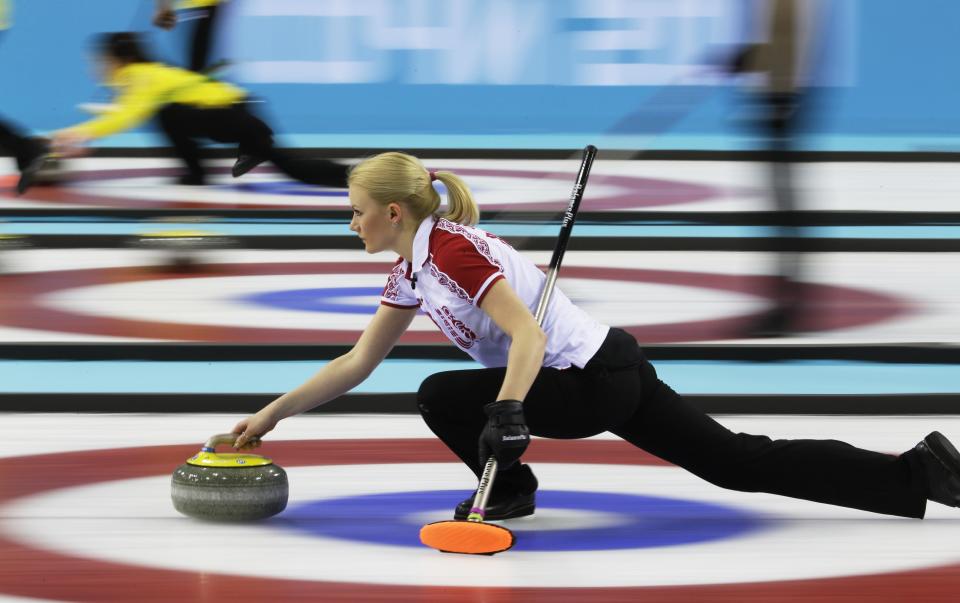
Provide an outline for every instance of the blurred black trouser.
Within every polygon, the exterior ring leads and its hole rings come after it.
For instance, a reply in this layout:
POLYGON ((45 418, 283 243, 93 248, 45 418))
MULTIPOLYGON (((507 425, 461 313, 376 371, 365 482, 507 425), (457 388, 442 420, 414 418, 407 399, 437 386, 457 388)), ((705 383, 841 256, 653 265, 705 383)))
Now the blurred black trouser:
MULTIPOLYGON (((613 328, 603 346, 584 369, 542 369, 524 402, 524 411, 531 434, 552 438, 579 438, 610 431, 633 444, 716 485, 733 490, 770 493, 887 514, 921 518, 925 513, 926 489, 923 469, 914 450, 897 456, 863 450, 835 440, 772 440, 768 437, 732 432, 686 401, 658 378, 653 367, 640 353, 631 335, 613 328)), ((494 400, 501 386, 505 368, 442 372, 425 379, 417 395, 422 416, 432 431, 477 475, 481 473, 477 441, 486 418, 481 407, 494 400)), ((495 489, 511 488, 521 492, 531 491, 532 477, 527 467, 518 465, 496 477, 495 489)))
POLYGON ((195 22, 190 47, 190 59, 188 67, 191 71, 202 72, 209 67, 208 63, 213 41, 213 37, 219 13, 219 4, 197 9, 198 15, 195 22))
POLYGON ((797 138, 804 128, 810 112, 808 93, 804 92, 762 94, 758 106, 762 107, 761 134, 765 141, 765 154, 768 165, 769 188, 776 213, 774 225, 778 232, 770 241, 777 256, 779 278, 774 280, 775 286, 771 293, 774 303, 787 313, 793 314, 800 310, 804 300, 802 281, 802 256, 811 251, 811 242, 803 236, 804 219, 797 197, 795 153, 798 149, 797 138))
POLYGON ((7 152, 16 158, 18 168, 22 169, 36 153, 37 145, 11 124, 0 119, 0 149, 7 152))
MULTIPOLYGON (((32 142, 14 125, 0 118, 0 150, 10 154, 17 160, 18 168, 22 169, 33 155, 35 150, 36 144, 32 142)), ((2 41, 5 32, 0 29, 0 41, 2 41)))
POLYGON ((204 108, 180 104, 168 104, 158 112, 158 120, 162 129, 187 167, 189 177, 202 180, 204 176, 197 139, 209 139, 219 142, 239 144, 239 153, 267 159, 288 176, 308 184, 345 188, 348 166, 321 159, 300 159, 274 147, 272 130, 261 120, 249 111, 246 103, 238 103, 224 108, 204 108))

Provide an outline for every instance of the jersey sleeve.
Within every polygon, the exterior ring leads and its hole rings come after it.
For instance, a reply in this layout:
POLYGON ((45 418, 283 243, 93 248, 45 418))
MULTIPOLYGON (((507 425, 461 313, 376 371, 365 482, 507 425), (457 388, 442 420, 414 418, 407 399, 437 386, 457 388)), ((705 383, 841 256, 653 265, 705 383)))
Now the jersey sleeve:
POLYGON ((136 72, 125 77, 118 87, 119 91, 115 101, 116 109, 70 128, 81 134, 91 138, 103 138, 133 128, 149 120, 159 110, 164 88, 149 68, 141 68, 136 72))
POLYGON ((394 265, 381 296, 380 304, 392 307, 406 309, 419 307, 419 302, 410 285, 405 276, 406 263, 401 257, 394 265))
POLYGON ((438 270, 456 283, 470 298, 473 305, 479 306, 492 285, 504 276, 502 264, 494 255, 489 242, 484 237, 471 234, 469 236, 459 235, 448 235, 438 242, 433 260, 438 270))

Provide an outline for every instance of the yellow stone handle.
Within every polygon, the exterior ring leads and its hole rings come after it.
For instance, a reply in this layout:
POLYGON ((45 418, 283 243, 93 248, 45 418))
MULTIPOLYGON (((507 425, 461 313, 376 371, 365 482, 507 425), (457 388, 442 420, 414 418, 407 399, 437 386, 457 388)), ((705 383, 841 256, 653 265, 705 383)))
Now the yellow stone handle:
MULTIPOLYGON (((232 445, 241 434, 229 433, 228 433, 211 436, 204 445, 204 450, 210 452, 214 452, 216 447, 219 445, 227 444, 232 445)), ((250 444, 259 441, 259 437, 254 437, 249 440, 250 444)))

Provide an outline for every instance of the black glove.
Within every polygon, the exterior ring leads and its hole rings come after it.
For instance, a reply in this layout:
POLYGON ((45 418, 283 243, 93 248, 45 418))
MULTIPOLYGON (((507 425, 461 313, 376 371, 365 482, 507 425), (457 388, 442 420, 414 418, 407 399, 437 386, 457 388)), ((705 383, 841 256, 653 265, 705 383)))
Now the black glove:
POLYGON ((498 462, 499 470, 508 469, 517 462, 529 444, 530 436, 529 429, 525 423, 521 402, 516 400, 502 400, 484 405, 488 420, 479 438, 479 457, 481 467, 485 466, 489 456, 493 455, 498 462))

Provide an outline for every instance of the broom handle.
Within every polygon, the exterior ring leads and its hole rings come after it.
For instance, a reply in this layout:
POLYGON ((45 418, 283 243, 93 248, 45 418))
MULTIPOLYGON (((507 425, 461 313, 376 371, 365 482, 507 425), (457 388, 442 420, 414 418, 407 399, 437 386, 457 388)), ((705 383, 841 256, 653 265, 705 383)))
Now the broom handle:
MULTIPOLYGON (((561 263, 569 241, 574 223, 583 195, 592 164, 596 156, 597 148, 589 144, 584 150, 580 168, 561 226, 557 244, 550 262, 547 275, 535 315, 538 325, 542 326, 558 275, 561 263)), ((495 457, 490 456, 487 461, 476 492, 472 507, 468 516, 467 521, 483 521, 498 466, 495 457)))

